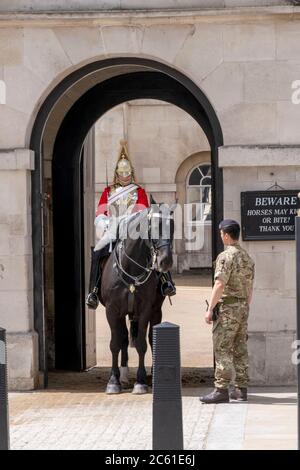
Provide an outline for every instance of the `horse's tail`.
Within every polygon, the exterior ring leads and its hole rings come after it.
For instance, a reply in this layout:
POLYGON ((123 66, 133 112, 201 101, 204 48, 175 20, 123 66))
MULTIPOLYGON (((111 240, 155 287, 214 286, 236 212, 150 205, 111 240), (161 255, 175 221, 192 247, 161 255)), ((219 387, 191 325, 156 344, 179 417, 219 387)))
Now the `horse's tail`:
POLYGON ((138 321, 132 320, 130 322, 130 327, 129 342, 129 346, 131 347, 135 347, 135 339, 137 338, 138 334, 138 321))

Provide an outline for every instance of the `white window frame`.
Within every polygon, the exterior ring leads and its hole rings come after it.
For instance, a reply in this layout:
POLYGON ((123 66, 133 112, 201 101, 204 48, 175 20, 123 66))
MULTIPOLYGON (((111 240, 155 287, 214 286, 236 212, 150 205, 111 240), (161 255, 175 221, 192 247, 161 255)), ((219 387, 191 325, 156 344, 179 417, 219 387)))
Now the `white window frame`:
MULTIPOLYGON (((186 181, 186 202, 190 204, 189 197, 189 188, 211 188, 211 185, 190 185, 189 182, 190 177, 194 170, 197 169, 201 168, 203 166, 207 166, 211 167, 211 162, 204 162, 196 165, 190 170, 187 176, 186 181)), ((192 227, 194 227, 204 225, 210 225, 212 224, 212 220, 199 220, 197 221, 189 221, 188 225, 192 227)), ((210 177, 211 180, 211 176, 202 176, 202 178, 210 177)))

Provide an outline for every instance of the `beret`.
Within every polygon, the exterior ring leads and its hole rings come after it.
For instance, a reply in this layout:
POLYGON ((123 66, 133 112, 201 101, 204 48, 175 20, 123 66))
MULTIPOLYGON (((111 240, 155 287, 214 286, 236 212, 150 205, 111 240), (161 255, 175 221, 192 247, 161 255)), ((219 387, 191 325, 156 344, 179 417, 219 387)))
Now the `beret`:
POLYGON ((224 219, 224 220, 220 222, 219 227, 220 230, 231 228, 239 228, 240 230, 240 226, 238 222, 232 219, 224 219))

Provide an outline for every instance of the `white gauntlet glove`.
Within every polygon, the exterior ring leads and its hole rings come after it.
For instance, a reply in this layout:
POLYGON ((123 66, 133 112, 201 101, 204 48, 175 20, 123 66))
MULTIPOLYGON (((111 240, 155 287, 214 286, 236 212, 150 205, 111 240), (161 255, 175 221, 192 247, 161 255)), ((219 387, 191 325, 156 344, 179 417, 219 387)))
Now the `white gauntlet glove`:
POLYGON ((109 223, 109 219, 106 215, 102 214, 101 214, 95 218, 94 224, 96 228, 96 235, 99 240, 103 237, 108 228, 109 223))

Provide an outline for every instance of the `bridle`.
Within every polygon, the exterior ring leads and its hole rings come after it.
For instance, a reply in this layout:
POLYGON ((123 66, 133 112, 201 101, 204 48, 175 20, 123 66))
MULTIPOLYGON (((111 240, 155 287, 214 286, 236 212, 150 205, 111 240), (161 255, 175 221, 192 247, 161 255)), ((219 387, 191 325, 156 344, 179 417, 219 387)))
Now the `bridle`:
POLYGON ((149 262, 146 266, 141 265, 126 253, 126 250, 122 239, 118 238, 116 244, 114 251, 114 261, 120 278, 132 294, 133 294, 136 288, 146 283, 155 269, 158 252, 162 247, 171 245, 171 241, 166 239, 153 240, 151 237, 152 219, 156 217, 168 219, 172 219, 172 216, 165 216, 160 213, 155 213, 150 210, 147 216, 148 220, 148 239, 151 258, 149 262), (136 266, 142 270, 142 274, 134 276, 128 273, 124 268, 122 264, 122 256, 123 256, 136 266), (124 279, 124 275, 131 280, 129 282, 124 279))

